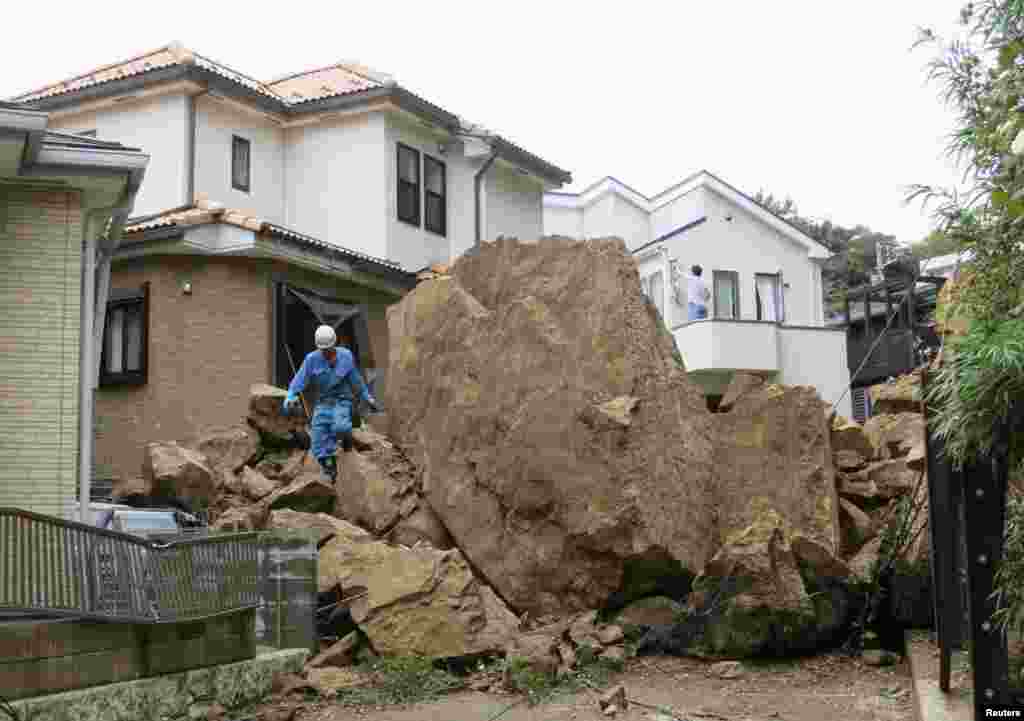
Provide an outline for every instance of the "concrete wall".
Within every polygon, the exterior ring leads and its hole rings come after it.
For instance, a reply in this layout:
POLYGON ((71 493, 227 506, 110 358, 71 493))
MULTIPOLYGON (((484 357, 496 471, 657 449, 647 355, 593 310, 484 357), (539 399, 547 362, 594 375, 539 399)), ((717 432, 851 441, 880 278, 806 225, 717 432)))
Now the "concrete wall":
POLYGON ((184 205, 192 200, 187 197, 188 141, 190 130, 188 97, 183 94, 171 94, 143 100, 126 100, 110 108, 62 117, 50 117, 49 129, 65 132, 96 130, 98 139, 119 142, 129 147, 138 148, 150 156, 144 182, 134 205, 133 215, 141 216, 184 205))
POLYGON ((350 283, 269 260, 191 256, 156 256, 116 263, 111 274, 111 289, 133 289, 150 282, 148 358, 148 382, 142 386, 102 386, 96 394, 96 478, 130 478, 140 475, 145 443, 152 441, 192 442, 202 431, 244 423, 251 384, 272 380, 272 280, 277 272, 288 282, 307 287, 332 289, 338 296, 369 305, 370 346, 366 366, 387 367, 387 332, 384 311, 391 298, 350 283), (193 294, 184 296, 180 288, 185 280, 192 282, 193 294))
POLYGON ((534 241, 543 236, 542 187, 538 181, 518 174, 500 162, 495 162, 488 171, 485 179, 484 206, 484 240, 495 240, 499 235, 512 236, 524 241, 534 241))
POLYGON ((388 126, 383 113, 364 115, 287 129, 285 133, 285 225, 297 231, 337 245, 378 257, 388 256, 388 182, 393 158, 388 152, 388 126))
POLYGON ((720 370, 746 370, 772 372, 780 369, 778 325, 770 323, 752 323, 704 320, 690 323, 674 331, 674 337, 688 371, 720 370))
MULTIPOLYGON (((781 366, 780 382, 790 385, 814 385, 823 400, 833 404, 841 397, 849 386, 850 376, 847 360, 846 331, 820 328, 797 328, 784 326, 779 329, 779 354, 781 366)), ((852 417, 851 393, 847 392, 837 409, 838 413, 848 418, 852 417)))
POLYGON ((0 506, 13 506, 60 517, 77 492, 81 276, 83 222, 79 193, 5 186, 0 193, 0 323, 0 467, 0 506))
POLYGON ((254 113, 246 113, 209 96, 199 96, 196 100, 196 147, 195 192, 207 194, 210 199, 224 203, 227 207, 240 210, 265 220, 280 224, 285 222, 284 131, 268 119, 254 113), (232 135, 237 135, 250 141, 250 191, 246 192, 232 188, 232 135))

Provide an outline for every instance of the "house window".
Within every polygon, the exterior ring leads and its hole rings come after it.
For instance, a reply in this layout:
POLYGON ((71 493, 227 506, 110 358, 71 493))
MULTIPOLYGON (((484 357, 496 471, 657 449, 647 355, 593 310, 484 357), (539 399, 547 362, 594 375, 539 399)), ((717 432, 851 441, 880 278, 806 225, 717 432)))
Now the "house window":
POLYGON ((127 290, 111 290, 107 306, 101 357, 100 386, 145 384, 147 379, 148 310, 149 283, 139 289, 127 290))
POLYGON ((732 271, 726 271, 714 270, 713 278, 715 309, 715 317, 721 319, 740 319, 738 272, 732 271))
POLYGON ((653 302, 662 318, 665 318, 664 311, 664 273, 660 270, 642 279, 641 284, 644 294, 653 302))
POLYGON ((424 170, 425 220, 424 225, 427 230, 443 236, 446 234, 446 169, 444 163, 429 156, 424 155, 424 170))
POLYGON ((250 192, 251 150, 250 140, 236 136, 232 136, 232 188, 245 192, 250 192))
POLYGON ((778 322, 782 321, 780 294, 779 274, 755 274, 755 295, 757 320, 761 321, 778 322))
POLYGON ((397 149, 398 171, 397 200, 397 214, 399 220, 418 226, 420 225, 420 153, 416 150, 399 143, 397 149))

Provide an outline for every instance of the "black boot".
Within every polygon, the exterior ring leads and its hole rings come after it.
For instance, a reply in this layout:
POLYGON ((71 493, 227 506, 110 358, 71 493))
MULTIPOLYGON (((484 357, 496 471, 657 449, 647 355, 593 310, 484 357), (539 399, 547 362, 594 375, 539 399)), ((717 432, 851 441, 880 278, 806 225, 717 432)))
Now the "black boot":
POLYGON ((343 451, 347 453, 352 451, 354 446, 353 441, 353 437, 351 432, 346 432, 342 434, 341 439, 342 447, 343 451))
POLYGON ((337 470, 336 459, 334 455, 330 455, 319 460, 325 474, 332 482, 336 480, 337 474, 337 470))

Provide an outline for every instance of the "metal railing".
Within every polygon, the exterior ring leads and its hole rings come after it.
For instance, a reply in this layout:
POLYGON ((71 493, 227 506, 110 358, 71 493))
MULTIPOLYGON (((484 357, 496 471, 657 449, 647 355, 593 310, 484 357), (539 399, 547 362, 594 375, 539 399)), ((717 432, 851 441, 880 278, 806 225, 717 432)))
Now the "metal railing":
POLYGON ((259 606, 259 533, 206 536, 162 543, 15 508, 0 508, 0 612, 79 617, 139 623, 182 622, 259 606))

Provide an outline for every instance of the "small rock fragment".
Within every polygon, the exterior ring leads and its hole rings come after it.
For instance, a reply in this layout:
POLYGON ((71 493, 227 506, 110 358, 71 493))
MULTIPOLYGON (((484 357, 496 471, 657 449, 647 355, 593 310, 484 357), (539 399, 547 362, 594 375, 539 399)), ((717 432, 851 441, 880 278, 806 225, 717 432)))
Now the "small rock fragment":
POLYGON ((601 711, 608 714, 608 708, 613 708, 612 715, 620 710, 625 710, 629 707, 625 688, 621 683, 600 696, 598 704, 601 711))
POLYGON ((734 679, 743 676, 743 670, 740 662, 736 661, 723 661, 712 665, 709 669, 709 674, 721 679, 734 679))
POLYGON ((622 628, 617 625, 610 625, 598 629, 597 634, 598 638, 603 645, 609 646, 621 642, 624 638, 624 633, 622 628))

